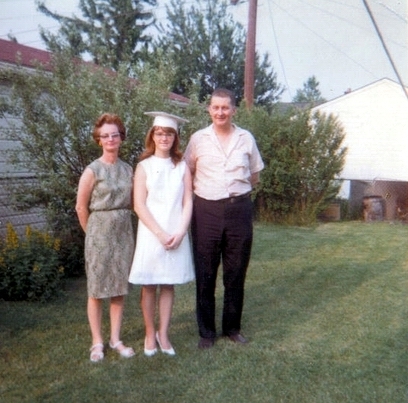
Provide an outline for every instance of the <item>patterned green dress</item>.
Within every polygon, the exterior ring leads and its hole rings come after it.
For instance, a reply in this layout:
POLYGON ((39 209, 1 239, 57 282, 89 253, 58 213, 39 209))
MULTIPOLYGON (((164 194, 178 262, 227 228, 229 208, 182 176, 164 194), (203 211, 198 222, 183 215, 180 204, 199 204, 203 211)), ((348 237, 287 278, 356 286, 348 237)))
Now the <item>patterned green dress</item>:
POLYGON ((85 266, 87 278, 88 296, 95 298, 105 298, 124 295, 128 294, 128 278, 133 256, 135 244, 135 238, 133 222, 132 196, 133 171, 130 165, 120 160, 113 164, 107 164, 95 159, 88 167, 93 171, 95 178, 95 185, 92 193, 89 207, 90 213, 86 229, 85 244, 85 266))

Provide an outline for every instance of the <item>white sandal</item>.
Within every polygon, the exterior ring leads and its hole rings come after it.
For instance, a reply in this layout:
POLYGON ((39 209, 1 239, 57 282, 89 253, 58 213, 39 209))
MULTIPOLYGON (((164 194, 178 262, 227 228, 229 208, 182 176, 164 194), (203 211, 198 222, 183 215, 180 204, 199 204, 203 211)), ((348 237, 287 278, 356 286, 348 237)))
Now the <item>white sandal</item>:
POLYGON ((101 343, 97 343, 90 348, 90 353, 91 351, 90 358, 91 362, 98 362, 102 361, 104 357, 104 353, 103 351, 104 345, 101 343))
POLYGON ((111 341, 109 344, 110 348, 117 351, 120 355, 120 356, 125 358, 129 358, 135 355, 133 348, 129 347, 125 347, 122 341, 119 341, 113 345, 112 346, 111 341), (121 349, 117 348, 122 345, 124 347, 121 349))

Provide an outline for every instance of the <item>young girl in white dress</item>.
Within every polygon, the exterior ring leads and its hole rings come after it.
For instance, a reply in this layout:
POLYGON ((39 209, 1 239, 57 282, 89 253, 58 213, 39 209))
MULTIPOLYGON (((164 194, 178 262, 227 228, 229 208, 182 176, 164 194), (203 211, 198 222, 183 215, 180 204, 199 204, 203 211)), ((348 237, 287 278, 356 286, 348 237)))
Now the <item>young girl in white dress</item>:
POLYGON ((156 341, 163 353, 174 356, 176 354, 170 342, 168 334, 174 299, 174 284, 182 284, 194 280, 194 270, 188 232, 192 211, 192 181, 190 172, 182 157, 179 146, 178 124, 186 121, 176 116, 160 112, 147 112, 146 114, 155 116, 153 126, 146 135, 145 149, 136 168, 134 180, 134 206, 139 219, 136 248, 129 278, 130 283, 142 285, 141 296, 141 304, 145 326, 144 354, 152 357, 157 351, 156 341), (158 304, 159 324, 157 332, 155 322, 157 289, 159 289, 158 304))

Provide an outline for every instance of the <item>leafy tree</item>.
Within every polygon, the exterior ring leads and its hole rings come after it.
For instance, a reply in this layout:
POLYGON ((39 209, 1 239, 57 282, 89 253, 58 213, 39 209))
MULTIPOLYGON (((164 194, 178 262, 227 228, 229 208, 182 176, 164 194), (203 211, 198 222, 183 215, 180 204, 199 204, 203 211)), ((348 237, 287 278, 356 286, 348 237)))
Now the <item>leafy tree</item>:
POLYGON ((310 103, 312 106, 326 101, 322 96, 319 88, 319 84, 320 84, 317 80, 315 76, 311 76, 303 85, 303 89, 298 89, 294 98, 293 97, 293 102, 301 102, 310 103))
POLYGON ((204 122, 205 112, 193 100, 184 113, 169 100, 168 81, 171 77, 168 70, 155 70, 146 65, 143 69, 135 72, 138 77, 138 81, 128 79, 127 68, 119 68, 117 73, 86 63, 79 63, 71 59, 70 55, 58 54, 53 59, 52 73, 39 68, 33 74, 28 74, 24 68, 4 70, 0 71, 0 81, 13 83, 14 90, 11 98, 4 98, 0 104, 0 117, 17 122, 6 131, 8 137, 21 143, 21 148, 10 156, 17 169, 21 164, 35 176, 36 180, 25 184, 24 188, 14 190, 16 205, 22 208, 42 206, 45 210, 48 222, 55 235, 62 239, 62 247, 68 255, 67 259, 74 263, 80 262, 82 255, 82 233, 74 210, 78 180, 85 167, 94 159, 100 155, 100 150, 93 140, 91 134, 94 122, 102 112, 111 112, 119 114, 123 119, 128 132, 127 138, 121 148, 121 158, 134 166, 140 153, 144 146, 144 137, 152 121, 142 113, 151 110, 162 110, 181 114, 186 117, 194 115, 197 119, 190 119, 190 125, 185 129, 191 132, 204 122))
POLYGON ((91 56, 94 63, 117 70, 122 62, 130 63, 138 61, 143 55, 143 48, 153 39, 144 31, 154 23, 154 17, 152 12, 143 10, 145 5, 156 6, 158 0, 79 0, 79 7, 84 18, 72 17, 66 17, 50 11, 46 6, 44 1, 37 1, 39 11, 57 21, 61 24, 58 34, 55 35, 44 29, 40 28, 40 35, 50 51, 54 52, 68 49, 72 56, 79 57, 87 54, 91 56))
POLYGON ((318 113, 300 112, 296 114, 280 115, 276 114, 270 115, 262 108, 255 108, 249 112, 241 109, 237 117, 239 123, 252 131, 257 139, 265 164, 265 168, 261 174, 261 183, 256 192, 256 199, 262 218, 273 221, 301 225, 313 223, 317 216, 338 193, 341 184, 338 177, 343 168, 346 149, 341 145, 344 138, 344 132, 340 124, 332 115, 326 116, 318 113))
MULTIPOLYGON (((246 37, 244 29, 240 24, 234 21, 227 9, 227 2, 218 0, 196 0, 188 10, 186 0, 177 1, 171 0, 170 5, 166 5, 168 23, 159 25, 159 37, 154 43, 153 59, 162 51, 176 68, 176 74, 173 85, 173 91, 179 94, 186 94, 191 86, 197 85, 200 87, 199 100, 204 100, 215 88, 220 86, 234 90, 237 96, 238 103, 242 100, 244 93, 245 49, 246 37)), ((256 54, 255 83, 255 104, 262 105, 269 105, 277 101, 283 90, 276 80, 276 76, 270 64, 267 53, 261 58, 256 54)))

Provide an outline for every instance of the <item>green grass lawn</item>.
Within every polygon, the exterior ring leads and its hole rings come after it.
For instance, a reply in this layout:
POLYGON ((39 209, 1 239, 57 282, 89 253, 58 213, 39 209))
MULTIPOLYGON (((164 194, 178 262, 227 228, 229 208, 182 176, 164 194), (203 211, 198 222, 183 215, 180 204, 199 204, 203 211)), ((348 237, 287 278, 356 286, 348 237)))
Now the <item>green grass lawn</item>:
MULTIPOLYGON (((144 328, 139 303, 139 287, 133 288, 128 296, 123 327, 123 340, 135 348, 137 355, 127 361, 108 349, 103 363, 93 365, 89 360, 90 335, 86 315, 86 291, 84 279, 68 280, 64 295, 54 302, 45 304, 0 302, 0 401, 5 403, 24 402, 191 403, 291 402, 296 403, 365 402, 408 403, 408 255, 406 245, 408 238, 408 226, 400 224, 348 222, 324 224, 313 228, 282 227, 262 224, 256 224, 252 258, 248 273, 242 331, 252 342, 243 348, 223 339, 218 340, 214 348, 207 351, 200 351, 196 348, 198 339, 195 318, 195 284, 177 286, 171 338, 178 356, 171 357, 161 354, 148 358, 143 355, 144 328)), ((219 316, 222 299, 222 285, 220 281, 217 296, 219 316)), ((105 312, 105 336, 108 341, 108 318, 105 312)))

